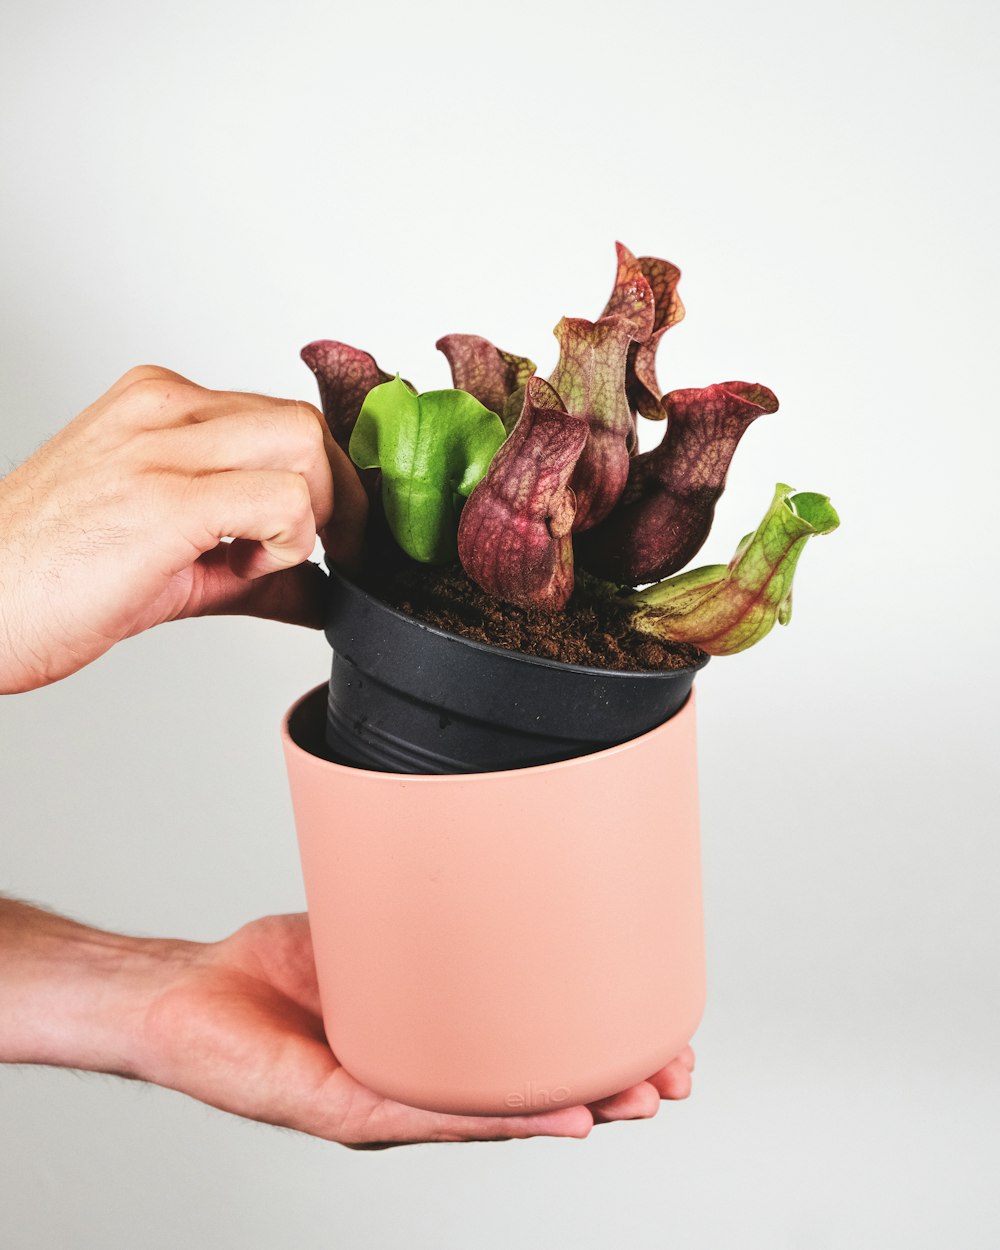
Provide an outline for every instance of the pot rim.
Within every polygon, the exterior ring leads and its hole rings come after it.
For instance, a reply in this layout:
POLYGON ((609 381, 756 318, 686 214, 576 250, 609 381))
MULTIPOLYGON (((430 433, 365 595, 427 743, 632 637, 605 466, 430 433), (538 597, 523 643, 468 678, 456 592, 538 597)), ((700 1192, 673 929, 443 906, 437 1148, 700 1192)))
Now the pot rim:
POLYGON ((519 775, 585 766, 588 761, 597 762, 625 751, 657 734, 668 736, 683 719, 693 714, 695 705, 695 691, 693 686, 684 703, 668 720, 639 735, 608 747, 548 763, 496 770, 454 773, 404 773, 363 768, 337 762, 314 754, 292 736, 290 726, 292 718, 311 699, 322 699, 324 706, 329 685, 325 681, 304 693, 286 710, 281 723, 281 735, 284 748, 309 758, 313 765, 338 773, 348 773, 354 778, 370 778, 373 782, 390 780, 396 784, 451 784, 483 778, 507 779, 509 783, 519 775))
POLYGON ((630 679, 663 680, 673 675, 698 672, 707 665, 711 657, 704 652, 697 662, 677 669, 635 670, 601 668, 532 656, 518 650, 480 642, 431 624, 397 609, 361 586, 331 563, 328 556, 325 560, 329 575, 408 626, 454 641, 470 649, 509 658, 513 661, 564 672, 569 671, 589 676, 598 676, 613 680, 630 679))

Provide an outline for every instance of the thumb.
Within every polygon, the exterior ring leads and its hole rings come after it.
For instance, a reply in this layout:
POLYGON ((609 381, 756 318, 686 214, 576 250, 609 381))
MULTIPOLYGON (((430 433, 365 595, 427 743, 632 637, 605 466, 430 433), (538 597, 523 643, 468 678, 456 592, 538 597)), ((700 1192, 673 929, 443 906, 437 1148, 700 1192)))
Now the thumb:
POLYGON ((200 557, 195 566, 198 584, 182 616, 246 615, 319 629, 324 626, 329 580, 319 566, 309 561, 250 580, 237 576, 229 566, 226 548, 223 544, 200 557))

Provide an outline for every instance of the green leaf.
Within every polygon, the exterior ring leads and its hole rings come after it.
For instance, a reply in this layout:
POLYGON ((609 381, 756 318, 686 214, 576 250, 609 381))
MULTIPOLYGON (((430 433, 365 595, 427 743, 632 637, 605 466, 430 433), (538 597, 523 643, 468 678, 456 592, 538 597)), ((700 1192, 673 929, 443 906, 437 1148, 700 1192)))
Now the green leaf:
POLYGON ((468 393, 460 390, 433 391, 418 395, 398 377, 375 387, 367 393, 348 446, 352 460, 361 468, 381 468, 382 500, 390 529, 397 542, 413 558, 424 563, 446 563, 457 558, 456 536, 460 506, 484 475, 506 435, 500 418, 468 393))
POLYGON ((776 621, 785 625, 790 619, 792 582, 798 559, 810 536, 832 532, 841 522, 828 497, 808 491, 792 495, 791 488, 779 482, 769 509, 757 530, 743 539, 729 565, 708 566, 679 574, 635 594, 626 601, 634 606, 633 624, 638 630, 666 640, 690 642, 712 655, 732 654, 752 646, 769 632, 776 621))

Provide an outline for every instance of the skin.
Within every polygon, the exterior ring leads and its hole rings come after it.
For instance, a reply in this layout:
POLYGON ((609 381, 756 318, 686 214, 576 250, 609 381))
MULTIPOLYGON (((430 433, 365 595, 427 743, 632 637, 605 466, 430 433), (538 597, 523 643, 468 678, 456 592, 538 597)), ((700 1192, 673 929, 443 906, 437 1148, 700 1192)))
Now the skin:
MULTIPOLYGON (((242 613, 320 628, 324 574, 308 561, 318 535, 331 559, 348 570, 359 560, 367 503, 355 470, 329 436, 320 412, 309 404, 250 394, 210 391, 164 368, 142 366, 132 370, 0 483, 0 694, 31 690, 61 679, 100 657, 115 643, 165 621, 215 613, 242 613)), ((538 1136, 586 1137, 595 1124, 655 1116, 661 1101, 689 1095, 694 1058, 690 1048, 646 1081, 594 1104, 520 1116, 476 1117, 426 1112, 386 1099, 356 1082, 340 1065, 325 1040, 306 915, 273 916, 252 922, 222 941, 210 943, 134 938, 94 929, 19 902, 0 898, 0 1062, 46 1064, 109 1073, 174 1089, 227 1112, 300 1131, 360 1150, 432 1141, 497 1140, 538 1136)))
POLYGON ((130 371, 0 484, 0 577, 4 606, 0 648, 0 694, 34 689, 73 673, 125 638, 166 621, 214 613, 244 613, 319 627, 323 573, 309 561, 318 533, 329 555, 346 568, 359 559, 367 502, 354 468, 330 437, 319 411, 310 404, 243 393, 210 391, 166 369, 143 365, 130 371))

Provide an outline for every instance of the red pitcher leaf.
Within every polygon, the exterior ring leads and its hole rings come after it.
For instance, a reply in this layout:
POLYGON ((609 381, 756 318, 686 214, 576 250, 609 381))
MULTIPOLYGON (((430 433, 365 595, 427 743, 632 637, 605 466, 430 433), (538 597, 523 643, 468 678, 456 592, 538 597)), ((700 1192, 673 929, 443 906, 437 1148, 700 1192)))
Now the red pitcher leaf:
POLYGON ((584 419, 567 413, 557 393, 539 377, 533 377, 527 382, 523 412, 512 432, 496 454, 484 478, 472 492, 463 508, 458 534, 459 557, 468 576, 491 595, 520 606, 554 610, 564 607, 573 589, 573 554, 571 532, 577 503, 569 482, 588 437, 589 427, 584 419))
POLYGON ((638 342, 645 342, 655 328, 654 291, 642 270, 640 261, 620 241, 616 245, 618 268, 614 289, 601 315, 602 319, 619 315, 629 323, 632 338, 638 342))
POLYGON ((638 263, 653 292, 655 317, 654 318, 653 333, 661 333, 682 320, 685 314, 684 306, 677 291, 681 270, 674 264, 664 259, 649 257, 639 257, 638 263))
POLYGON ((524 386, 535 370, 535 364, 527 358, 510 353, 496 347, 486 339, 475 335, 451 334, 438 339, 436 346, 447 358, 451 369, 454 387, 472 394, 484 406, 503 418, 508 401, 512 395, 524 386))
POLYGON ((654 303, 654 325, 651 335, 644 341, 630 347, 627 374, 627 390, 631 409, 650 419, 661 420, 665 415, 660 405, 661 393, 656 377, 655 360, 659 342, 668 329, 684 318, 685 310, 677 291, 681 270, 669 261, 650 257, 639 257, 638 263, 652 290, 654 303))
MULTIPOLYGON (((618 271, 614 289, 601 317, 620 315, 630 322, 634 342, 627 348, 626 377, 626 395, 629 393, 630 364, 640 344, 648 339, 655 326, 654 291, 643 273, 640 262, 623 243, 617 242, 616 247, 618 259, 618 271)), ((638 447, 638 433, 633 406, 630 401, 630 430, 626 439, 626 446, 630 456, 636 454, 638 447)))
POLYGON ((510 434, 519 419, 525 403, 526 385, 521 385, 508 396, 501 417, 505 429, 508 435, 510 434))
POLYGON ((319 340, 307 344, 301 351, 300 356, 316 376, 320 394, 322 411, 334 440, 346 451, 362 404, 369 391, 379 384, 391 380, 392 376, 380 368, 370 354, 341 342, 326 340, 319 340))
POLYGON ((549 380, 568 412, 587 421, 590 434, 571 481, 577 500, 575 531, 587 530, 603 519, 617 503, 629 475, 629 445, 634 431, 625 391, 625 369, 628 346, 632 341, 632 323, 618 315, 593 322, 577 318, 562 318, 554 332, 560 345, 560 358, 549 380))
POLYGON ((658 447, 631 460, 628 480, 617 507, 602 524, 579 541, 577 554, 583 567, 610 580, 633 586, 667 577, 688 563, 702 546, 709 533, 717 501, 723 492, 730 462, 743 433, 758 416, 778 410, 778 400, 768 388, 756 383, 728 382, 704 388, 673 391, 662 402, 669 419, 665 437, 658 447))

